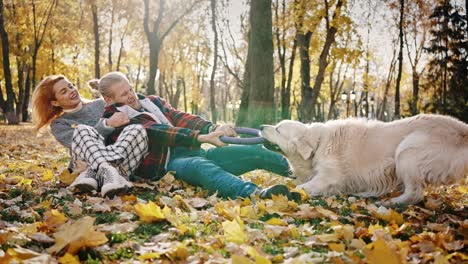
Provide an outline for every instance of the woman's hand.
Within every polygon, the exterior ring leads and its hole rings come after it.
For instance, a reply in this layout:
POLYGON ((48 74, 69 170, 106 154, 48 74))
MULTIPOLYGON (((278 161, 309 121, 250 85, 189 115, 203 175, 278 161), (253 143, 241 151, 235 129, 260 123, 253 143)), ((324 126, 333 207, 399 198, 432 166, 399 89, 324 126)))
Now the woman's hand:
POLYGON ((214 132, 223 131, 225 136, 233 137, 237 137, 238 136, 232 125, 229 125, 225 124, 217 127, 214 132))
POLYGON ((211 133, 202 135, 203 134, 198 135, 197 140, 202 143, 208 143, 216 146, 219 147, 228 145, 224 143, 219 139, 220 136, 224 136, 225 134, 225 132, 216 130, 216 131, 211 133))
POLYGON ((128 124, 130 121, 127 114, 120 112, 115 112, 111 117, 106 120, 106 125, 110 126, 115 128, 118 127, 128 124))

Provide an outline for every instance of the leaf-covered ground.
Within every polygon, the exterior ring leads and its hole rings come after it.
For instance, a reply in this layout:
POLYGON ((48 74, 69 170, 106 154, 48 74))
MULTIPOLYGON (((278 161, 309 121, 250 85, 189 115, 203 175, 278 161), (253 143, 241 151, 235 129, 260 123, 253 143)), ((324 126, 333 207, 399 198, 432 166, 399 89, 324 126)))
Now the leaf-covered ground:
MULTIPOLYGON (((140 262, 227 263, 462 263, 467 263, 466 244, 468 232, 467 184, 429 191, 424 202, 414 206, 393 209, 375 206, 375 200, 348 196, 303 198, 301 203, 288 202, 284 197, 275 197, 271 200, 223 200, 177 181, 169 174, 159 182, 138 184, 128 193, 110 200, 101 198, 99 194, 76 195, 66 188, 75 175, 64 172, 68 159, 68 153, 48 134, 38 138, 34 134, 30 125, 0 126, 0 263, 136 263, 140 262)), ((261 171, 256 171, 243 176, 263 187, 276 183, 292 184, 290 180, 261 171)))

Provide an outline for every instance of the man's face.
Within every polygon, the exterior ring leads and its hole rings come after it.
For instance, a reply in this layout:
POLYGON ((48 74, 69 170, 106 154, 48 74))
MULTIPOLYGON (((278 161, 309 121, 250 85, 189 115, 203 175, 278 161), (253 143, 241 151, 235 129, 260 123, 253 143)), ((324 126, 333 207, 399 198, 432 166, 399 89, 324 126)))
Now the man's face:
POLYGON ((113 97, 109 99, 110 98, 106 98, 107 103, 122 103, 130 106, 135 109, 139 109, 140 108, 140 104, 138 100, 137 96, 133 89, 133 87, 129 84, 127 80, 123 80, 120 82, 116 83, 111 87, 113 95, 113 97))

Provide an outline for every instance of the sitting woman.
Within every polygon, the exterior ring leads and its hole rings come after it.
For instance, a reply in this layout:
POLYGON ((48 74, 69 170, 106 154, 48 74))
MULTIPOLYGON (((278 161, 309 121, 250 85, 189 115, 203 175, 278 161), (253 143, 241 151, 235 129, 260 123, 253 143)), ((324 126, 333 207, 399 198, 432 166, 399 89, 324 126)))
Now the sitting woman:
POLYGON ((92 101, 87 100, 81 97, 77 89, 63 75, 53 75, 45 78, 35 89, 32 100, 33 110, 33 120, 36 124, 36 132, 45 126, 50 125, 52 133, 56 140, 69 149, 72 157, 73 164, 77 164, 83 161, 87 167, 75 180, 71 185, 81 191, 88 191, 101 190, 101 195, 111 197, 119 192, 125 191, 133 185, 124 177, 134 172, 148 152, 148 143, 145 129, 139 125, 130 125, 124 129, 114 144, 105 146, 103 136, 112 134, 116 128, 129 123, 128 117, 123 113, 117 113, 106 119, 101 118, 104 111, 105 103, 102 98, 92 101))
MULTIPOLYGON (((198 116, 189 114, 175 109, 162 98, 155 96, 142 96, 135 93, 125 75, 119 72, 112 72, 107 74, 100 80, 93 80, 88 84, 99 91, 108 105, 105 110, 103 117, 108 118, 118 113, 125 113, 130 119, 130 124, 141 124, 146 129, 153 168, 138 175, 140 177, 156 180, 160 178, 168 171, 175 171, 175 178, 195 186, 199 186, 213 193, 217 192, 219 196, 227 198, 248 197, 253 194, 258 194, 262 198, 271 198, 271 194, 280 194, 292 197, 286 185, 275 185, 269 188, 263 189, 252 183, 244 181, 236 176, 257 169, 264 169, 285 176, 289 175, 289 167, 287 161, 283 156, 259 146, 224 146, 219 137, 223 135, 232 136, 236 135, 232 127, 225 125, 218 127, 198 116), (213 145, 222 147, 205 150, 200 148, 200 143, 209 143, 213 145)), ((114 130, 109 136, 110 142, 114 142, 126 127, 123 126, 114 130)), ((293 198, 297 198, 296 192, 293 198)))

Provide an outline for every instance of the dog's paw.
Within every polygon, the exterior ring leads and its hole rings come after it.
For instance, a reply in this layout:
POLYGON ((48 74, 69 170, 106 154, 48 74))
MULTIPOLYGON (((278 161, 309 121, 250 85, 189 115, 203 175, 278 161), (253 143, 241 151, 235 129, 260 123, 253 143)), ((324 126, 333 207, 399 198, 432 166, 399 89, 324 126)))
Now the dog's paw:
POLYGON ((296 189, 301 190, 302 190, 310 196, 315 196, 313 188, 309 184, 305 183, 307 184, 301 184, 296 187, 296 189))

